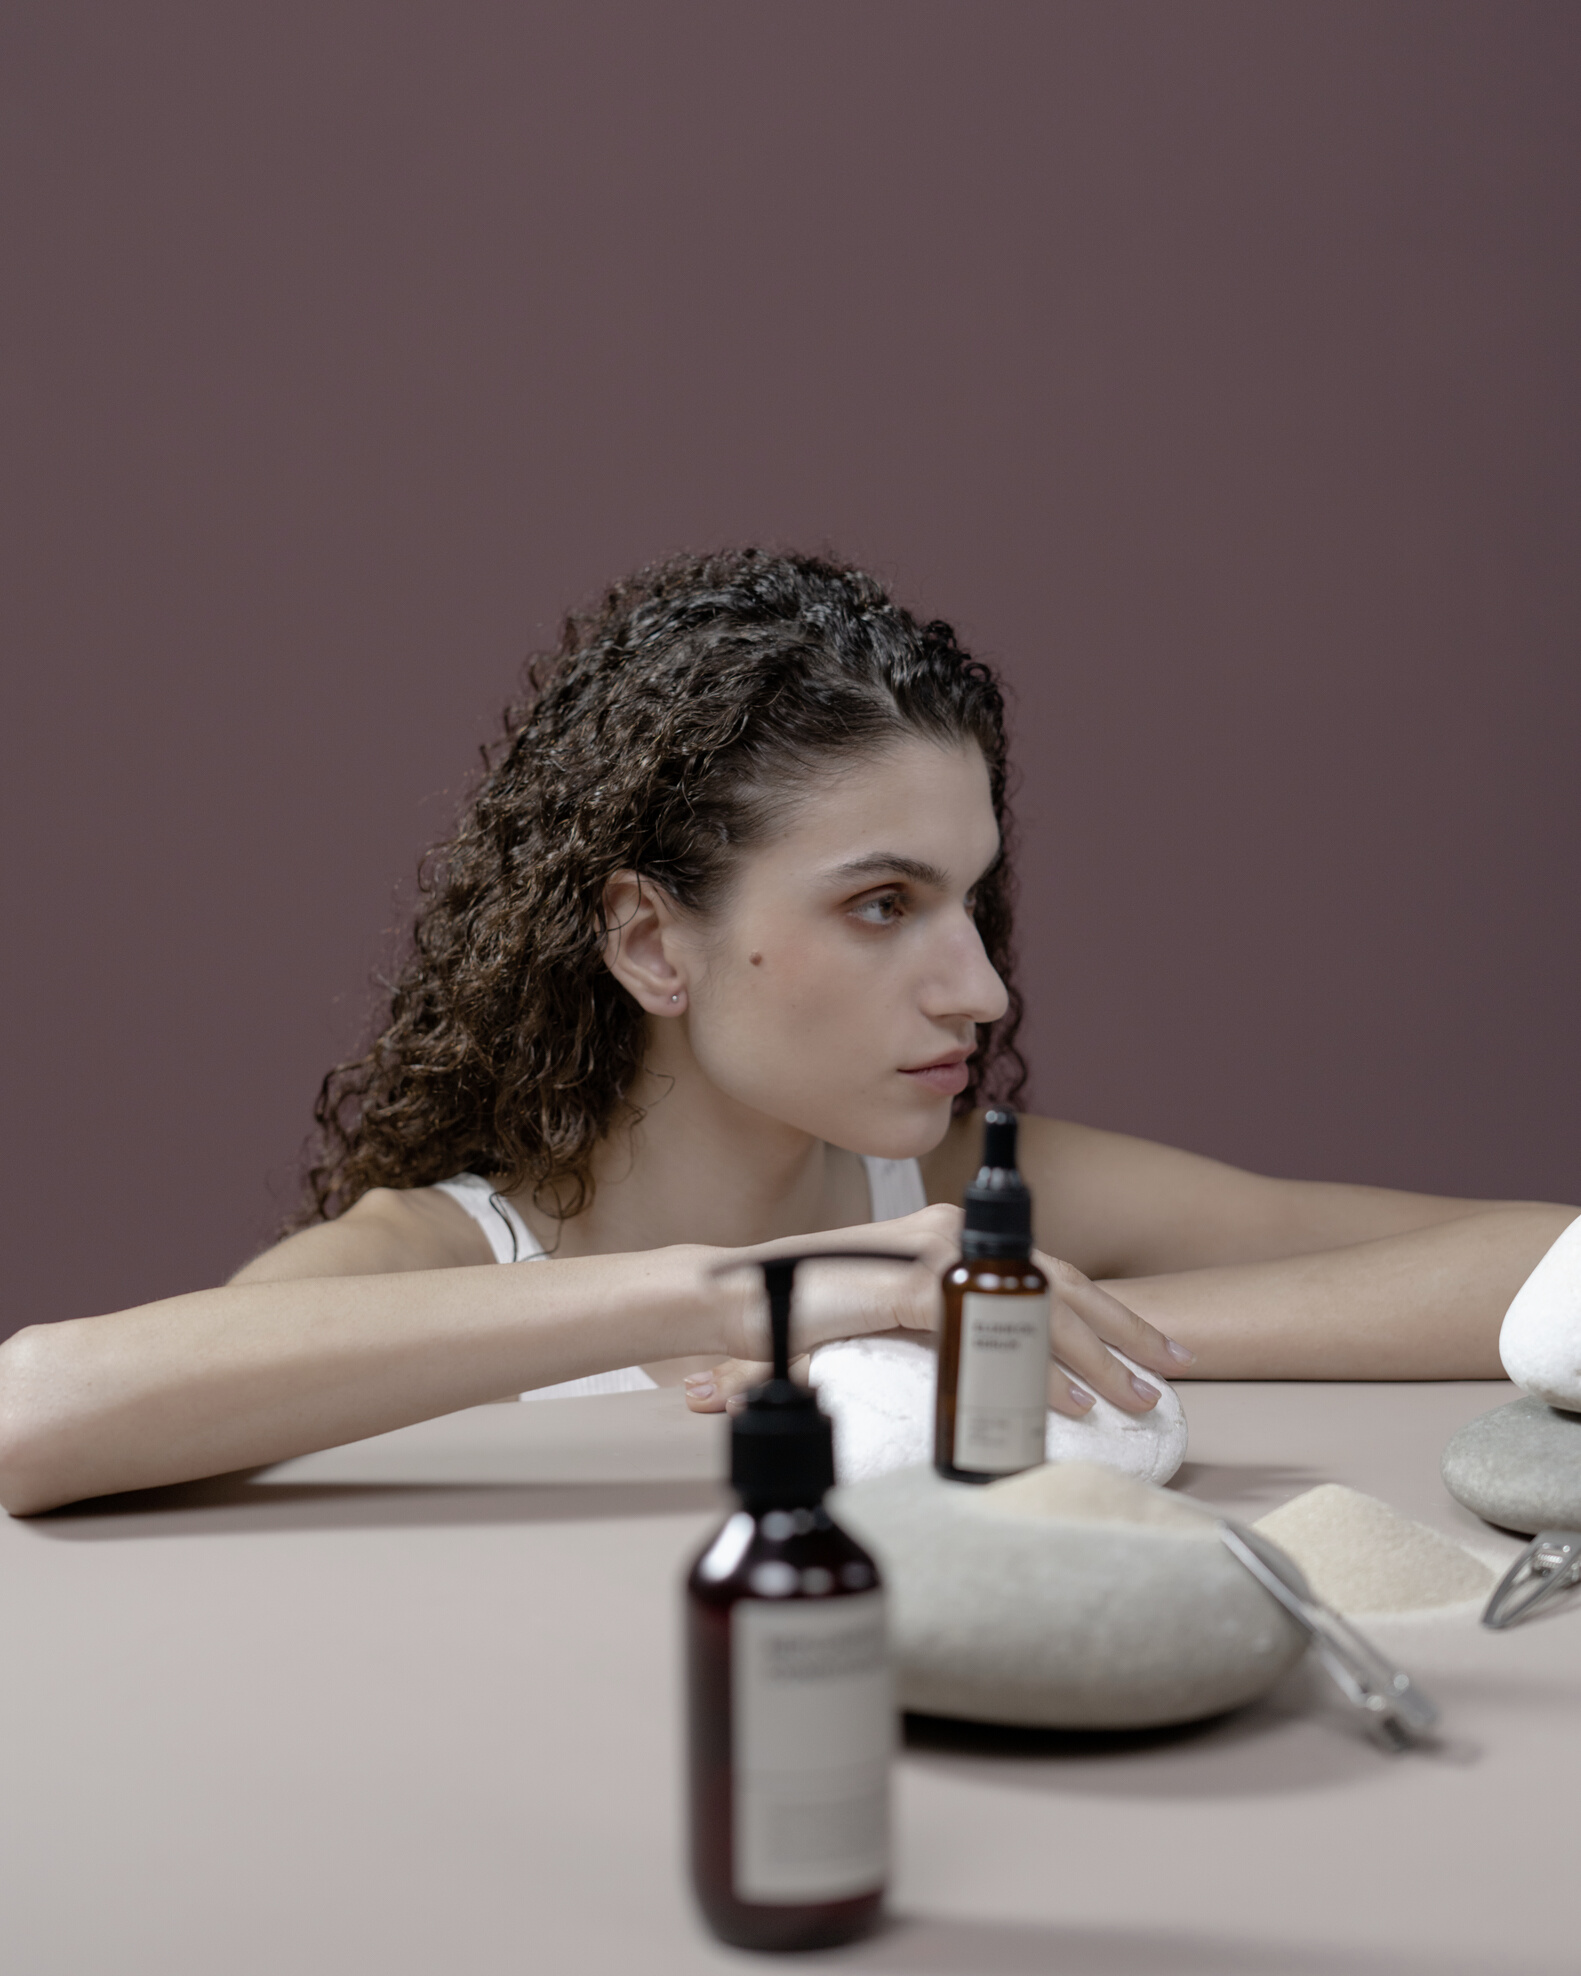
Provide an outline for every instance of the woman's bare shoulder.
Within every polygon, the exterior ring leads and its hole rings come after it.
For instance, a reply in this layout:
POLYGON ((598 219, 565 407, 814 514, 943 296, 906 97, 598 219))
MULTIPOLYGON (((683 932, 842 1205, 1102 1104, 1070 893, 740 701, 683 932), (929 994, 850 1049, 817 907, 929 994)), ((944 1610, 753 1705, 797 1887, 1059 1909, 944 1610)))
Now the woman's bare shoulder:
POLYGON ((477 1223, 449 1195, 426 1188, 370 1190, 334 1221, 309 1227, 289 1236, 244 1266, 231 1280, 240 1283, 345 1275, 371 1275, 492 1263, 492 1250, 477 1223))
MULTIPOLYGON (((1059 1119, 1023 1114, 1019 1117, 1019 1145, 1022 1168, 1030 1175, 1033 1169, 1051 1180, 1062 1180, 1089 1156, 1107 1148, 1107 1143, 1121 1141, 1121 1136, 1059 1119)), ((958 1204, 962 1192, 977 1170, 982 1150, 984 1108, 954 1117, 942 1142, 920 1161, 928 1188, 929 1202, 949 1201, 958 1204)))
MULTIPOLYGON (((1124 1149, 1144 1144, 1069 1121, 1024 1114, 1020 1117, 1019 1162, 1035 1200, 1038 1245, 1092 1275, 1099 1256, 1098 1228, 1111 1220, 1110 1203, 1125 1191, 1128 1174, 1134 1178, 1135 1162, 1126 1158, 1124 1149)), ((982 1109, 953 1118, 943 1142, 921 1161, 929 1201, 959 1204, 980 1163, 983 1129, 982 1109)))
MULTIPOLYGON (((1483 1211, 1492 1204, 1359 1185, 1269 1177, 1190 1150, 1069 1121, 1024 1115, 1021 1122, 1020 1163, 1034 1197, 1037 1246, 1097 1278, 1124 1278, 1271 1261, 1380 1239, 1483 1211)), ((946 1139, 924 1165, 931 1200, 957 1200, 970 1180, 981 1141, 981 1118, 977 1115, 954 1120, 946 1139)))
MULTIPOLYGON (((1022 1115, 1019 1138, 1019 1163, 1033 1194, 1037 1246, 1095 1277, 1126 1276, 1228 1260, 1271 1211, 1276 1183, 1199 1154, 1068 1120, 1022 1115)), ((982 1114, 976 1113, 954 1119, 944 1142, 923 1162, 930 1200, 959 1200, 975 1169, 981 1144, 982 1114)))

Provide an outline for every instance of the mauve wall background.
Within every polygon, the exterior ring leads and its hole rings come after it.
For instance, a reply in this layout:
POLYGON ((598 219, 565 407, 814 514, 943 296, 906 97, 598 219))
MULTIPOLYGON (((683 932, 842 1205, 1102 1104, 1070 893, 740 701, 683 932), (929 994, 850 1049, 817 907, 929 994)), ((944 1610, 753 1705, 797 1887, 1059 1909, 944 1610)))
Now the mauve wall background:
POLYGON ((1015 682, 1025 830, 1025 960, 1038 1104, 1272 1170, 1581 1201, 1576 605, 1579 12, 1572 4, 1083 0, 1083 4, 595 4, 13 0, 3 18, 7 446, 5 1268, 2 1324, 117 1306, 215 1280, 264 1239, 281 1207, 320 1071, 355 1039, 420 846, 440 833, 525 649, 600 581, 671 547, 751 539, 840 547, 885 569, 907 598, 951 617, 1015 682))

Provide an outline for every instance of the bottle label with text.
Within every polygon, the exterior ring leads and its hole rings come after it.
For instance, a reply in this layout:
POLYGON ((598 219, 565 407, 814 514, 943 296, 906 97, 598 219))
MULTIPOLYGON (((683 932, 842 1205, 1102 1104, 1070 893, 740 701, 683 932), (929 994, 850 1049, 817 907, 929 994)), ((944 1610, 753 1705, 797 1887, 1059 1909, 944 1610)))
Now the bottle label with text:
POLYGON ((1045 1454, 1050 1302, 1048 1294, 1005 1296, 968 1292, 963 1296, 960 1353, 955 1419, 954 1466, 970 1471, 1009 1475, 1042 1462, 1045 1454))
POLYGON ((814 1599, 742 1600, 732 1608, 733 1878, 736 1898, 751 1902, 797 1904, 855 1897, 882 1886, 888 1859, 888 1773, 894 1733, 894 1713, 885 1639, 884 1594, 875 1592, 814 1599))

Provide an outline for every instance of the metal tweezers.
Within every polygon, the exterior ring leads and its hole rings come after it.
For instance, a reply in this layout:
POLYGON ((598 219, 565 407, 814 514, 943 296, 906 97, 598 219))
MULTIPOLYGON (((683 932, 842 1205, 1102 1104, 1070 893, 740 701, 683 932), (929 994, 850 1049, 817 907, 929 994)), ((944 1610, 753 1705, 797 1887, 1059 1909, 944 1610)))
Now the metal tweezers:
POLYGON ((1392 1664, 1344 1618, 1314 1597, 1304 1576, 1290 1559, 1262 1535, 1226 1519, 1218 1523, 1218 1534, 1225 1547, 1306 1631, 1319 1660, 1347 1702, 1362 1715, 1370 1736, 1390 1752, 1400 1753, 1427 1738, 1438 1720, 1438 1708, 1404 1671, 1392 1664))
POLYGON ((1581 1531, 1548 1531, 1537 1534, 1518 1556, 1495 1589, 1482 1616, 1482 1625, 1497 1630, 1505 1629, 1555 1601, 1563 1593, 1581 1584, 1581 1531))

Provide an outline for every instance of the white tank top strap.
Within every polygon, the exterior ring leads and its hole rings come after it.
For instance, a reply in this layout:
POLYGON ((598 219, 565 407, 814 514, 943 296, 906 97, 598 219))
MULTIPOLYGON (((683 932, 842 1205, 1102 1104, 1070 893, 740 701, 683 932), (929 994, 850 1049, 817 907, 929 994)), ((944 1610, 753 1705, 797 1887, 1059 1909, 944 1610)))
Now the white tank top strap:
POLYGON ((474 1219, 488 1240, 496 1262, 507 1263, 542 1258, 544 1251, 513 1206, 480 1175, 466 1171, 448 1180, 434 1183, 433 1191, 444 1193, 474 1219))
POLYGON ((872 1219, 876 1222, 902 1217, 928 1206, 925 1181, 917 1159, 895 1160, 863 1155, 869 1186, 872 1219))

